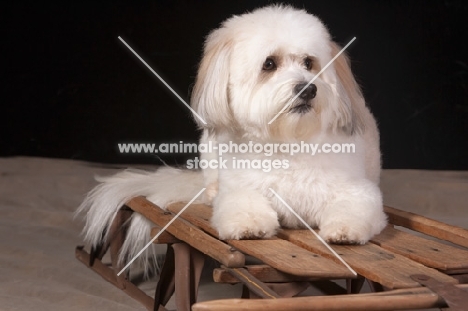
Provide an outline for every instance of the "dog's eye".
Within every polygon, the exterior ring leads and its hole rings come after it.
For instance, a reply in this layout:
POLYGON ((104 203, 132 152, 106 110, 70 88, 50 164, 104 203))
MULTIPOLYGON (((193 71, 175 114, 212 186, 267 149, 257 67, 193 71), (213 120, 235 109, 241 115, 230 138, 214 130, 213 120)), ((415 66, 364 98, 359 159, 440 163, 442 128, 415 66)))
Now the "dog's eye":
POLYGON ((269 71, 275 70, 277 67, 275 62, 274 59, 270 58, 267 58, 263 64, 262 70, 269 71))
POLYGON ((311 70, 313 66, 313 61, 312 59, 307 57, 308 58, 305 58, 304 62, 304 66, 305 66, 307 70, 311 70))

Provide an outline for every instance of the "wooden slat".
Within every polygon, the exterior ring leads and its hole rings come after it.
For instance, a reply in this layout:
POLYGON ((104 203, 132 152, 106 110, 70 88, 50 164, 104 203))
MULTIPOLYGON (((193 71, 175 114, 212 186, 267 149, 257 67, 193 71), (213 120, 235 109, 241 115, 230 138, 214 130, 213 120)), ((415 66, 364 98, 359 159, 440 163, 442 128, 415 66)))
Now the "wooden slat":
POLYGON ((402 255, 427 266, 443 271, 445 273, 457 272, 458 273, 468 272, 468 251, 444 244, 408 233, 389 226, 378 235, 372 238, 371 242, 376 244, 383 248, 395 253, 402 255))
MULTIPOLYGON (((241 267, 245 265, 245 256, 241 253, 232 249, 232 247, 208 235, 196 227, 185 221, 177 217, 173 222, 166 230, 177 238, 192 246, 201 252, 210 256, 228 267, 241 267)), ((172 213, 163 211, 162 209, 142 197, 136 197, 127 202, 126 205, 136 212, 140 213, 160 227, 162 228, 175 217, 172 213)))
POLYGON ((461 246, 468 247, 468 230, 455 226, 450 225, 409 212, 404 211, 393 208, 392 207, 384 206, 384 210, 387 214, 390 223, 396 225, 405 227, 440 239, 448 241, 461 246))
POLYGON ((151 230, 150 234, 151 238, 153 238, 158 234, 159 234, 158 238, 153 241, 154 244, 168 244, 177 243, 181 242, 181 241, 173 236, 173 235, 166 231, 161 232, 161 228, 157 227, 153 227, 151 230))
MULTIPOLYGON (((403 289, 367 294, 359 294, 332 296, 298 297, 293 298, 271 299, 264 300, 258 299, 233 299, 215 300, 197 303, 192 306, 192 310, 197 311, 213 311, 217 310, 230 311, 240 310, 249 311, 258 311, 262 310, 275 311, 293 310, 297 311, 316 310, 346 310, 351 311, 374 310, 398 310, 432 308, 445 308, 447 306, 443 299, 425 287, 409 289, 403 289)), ((464 290, 468 292, 468 284, 455 285, 464 290)))
POLYGON ((250 255, 258 259, 274 268, 286 273, 308 277, 315 277, 327 279, 348 278, 355 278, 354 274, 341 264, 336 263, 314 252, 298 246, 288 241, 276 238, 271 239, 251 240, 226 240, 229 245, 233 246, 243 253, 250 255))
MULTIPOLYGON (((212 214, 212 209, 210 206, 203 204, 193 204, 185 210, 181 217, 206 232, 215 237, 218 237, 217 231, 211 226, 210 221, 212 214)), ((177 213, 184 207, 186 203, 182 202, 178 202, 169 205, 165 208, 173 213, 177 213)))
MULTIPOLYGON (((325 294, 347 294, 347 290, 332 281, 323 279, 298 276, 287 274, 273 268, 267 265, 249 265, 244 267, 249 273, 264 283, 275 284, 283 284, 292 282, 301 284, 305 282, 325 294)), ((213 278, 214 282, 235 284, 240 282, 237 278, 233 276, 224 268, 217 268, 213 270, 213 278)))
MULTIPOLYGON (((277 283, 282 282, 307 281, 314 281, 318 279, 316 278, 306 277, 287 274, 271 267, 268 265, 249 265, 244 267, 249 273, 257 278, 263 282, 270 283, 268 282, 273 282, 277 283)), ((216 268, 213 272, 213 278, 214 282, 227 283, 239 283, 239 280, 233 276, 223 268, 216 268)))
POLYGON ((280 296, 275 292, 254 276, 249 273, 245 268, 226 268, 227 271, 237 278, 251 291, 256 295, 263 298, 272 299, 280 298, 280 296))
MULTIPOLYGON (((425 274, 441 282, 458 283, 455 279, 433 269, 424 266, 400 255, 385 250, 374 244, 369 243, 364 245, 332 245, 333 249, 358 273, 363 276, 382 285, 391 289, 417 287, 421 285, 411 279, 409 275, 416 274, 425 274)), ((334 260, 338 259, 314 236, 307 230, 283 230, 279 232, 278 236, 288 240, 304 248, 334 260)))
MULTIPOLYGON (((270 239, 246 240, 226 240, 225 242, 242 252, 258 259, 274 268, 286 273, 308 277, 316 277, 333 279, 342 278, 354 278, 355 276, 345 267, 310 251, 304 249, 287 241, 275 237, 270 239)), ((182 213, 181 217, 216 237, 218 233, 210 225, 209 220, 211 217, 211 207, 203 204, 195 204, 182 213)), ((175 203, 166 208, 176 214, 186 205, 183 203, 175 203)))

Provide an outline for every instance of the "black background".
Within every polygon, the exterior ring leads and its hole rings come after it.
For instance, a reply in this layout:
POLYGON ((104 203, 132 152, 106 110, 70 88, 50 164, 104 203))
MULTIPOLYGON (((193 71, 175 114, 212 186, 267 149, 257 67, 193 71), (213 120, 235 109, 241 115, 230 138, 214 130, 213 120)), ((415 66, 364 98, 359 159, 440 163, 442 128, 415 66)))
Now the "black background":
MULTIPOLYGON (((31 3, 19 2, 2 5, 2 88, 0 134, 0 156, 25 155, 76 159, 110 163, 161 163, 156 155, 123 155, 118 152, 117 142, 195 142, 199 135, 189 112, 117 38, 122 37, 187 101, 193 83, 206 34, 226 18, 265 5, 271 1, 138 1, 134 3, 108 2, 67 2, 31 3)), ((328 27, 335 41, 344 46, 354 35, 358 38, 348 49, 354 72, 363 89, 368 104, 379 122, 384 168, 451 169, 467 169, 468 67, 467 28, 468 4, 464 1, 370 1, 284 1, 297 7, 305 9, 321 18, 328 27)), ((184 155, 177 157, 160 156, 168 163, 183 163, 184 155)))

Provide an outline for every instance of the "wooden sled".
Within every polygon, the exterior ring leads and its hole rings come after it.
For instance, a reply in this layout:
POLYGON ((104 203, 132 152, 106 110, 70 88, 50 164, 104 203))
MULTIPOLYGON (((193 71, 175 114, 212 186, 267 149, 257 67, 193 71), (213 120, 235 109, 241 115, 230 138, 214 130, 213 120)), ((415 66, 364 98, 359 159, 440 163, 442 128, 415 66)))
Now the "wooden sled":
POLYGON ((143 197, 135 197, 120 209, 110 229, 110 239, 88 253, 80 245, 76 249, 76 256, 80 261, 150 310, 166 310, 165 305, 174 294, 177 310, 394 310, 430 308, 448 308, 452 310, 468 310, 468 230, 446 224, 418 215, 385 206, 390 224, 384 231, 365 245, 358 246, 344 245, 332 245, 333 249, 358 273, 357 278, 331 254, 327 248, 308 230, 281 230, 275 238, 252 240, 218 240, 216 231, 210 225, 211 207, 201 204, 192 204, 177 218, 173 217, 184 207, 186 203, 176 203, 168 206, 166 212, 143 197), (166 255, 154 296, 150 297, 128 280, 128 274, 116 275, 122 268, 116 260, 125 237, 125 224, 133 212, 141 213, 155 224, 150 234, 154 238, 168 222, 174 221, 153 243, 168 244, 166 255), (213 258, 221 265, 213 271, 213 282, 243 283, 242 298, 219 300, 196 303, 198 285, 206 256, 213 258), (310 286, 314 286, 331 295, 303 297, 294 297, 310 286), (369 282, 374 293, 359 294, 365 281, 369 282), (110 251, 112 266, 102 263, 103 255, 110 251), (246 255, 257 258, 262 264, 246 264, 246 255), (330 280, 346 279, 346 289, 330 280), (426 234, 429 238, 422 236, 414 231, 426 234), (411 230, 400 230, 400 226, 411 230))

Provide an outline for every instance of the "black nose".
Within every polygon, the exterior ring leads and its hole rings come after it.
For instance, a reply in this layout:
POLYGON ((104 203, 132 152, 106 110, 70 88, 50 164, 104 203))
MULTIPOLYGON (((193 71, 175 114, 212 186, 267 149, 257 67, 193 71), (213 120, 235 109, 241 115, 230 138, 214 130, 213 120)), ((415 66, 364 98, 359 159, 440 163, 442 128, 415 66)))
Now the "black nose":
POLYGON ((300 83, 302 84, 298 84, 294 87, 294 91, 296 95, 297 94, 300 92, 299 98, 306 100, 308 100, 312 99, 316 96, 317 88, 315 84, 311 84, 306 87, 307 84, 308 83, 300 83), (304 89, 305 86, 306 88, 304 89))

